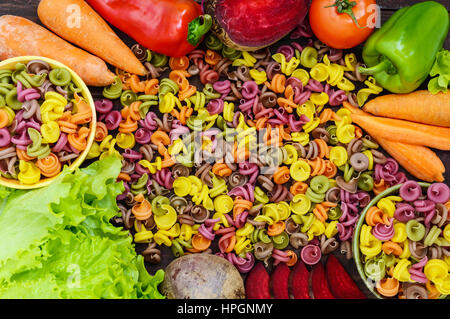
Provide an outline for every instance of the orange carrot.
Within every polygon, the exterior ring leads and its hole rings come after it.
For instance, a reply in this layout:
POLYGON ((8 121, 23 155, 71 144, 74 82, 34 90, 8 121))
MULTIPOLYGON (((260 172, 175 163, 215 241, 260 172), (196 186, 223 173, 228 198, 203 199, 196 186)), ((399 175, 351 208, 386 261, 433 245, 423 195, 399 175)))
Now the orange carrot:
POLYGON ((391 94, 379 96, 365 104, 364 111, 372 114, 378 116, 407 120, 420 123, 446 127, 450 127, 450 91, 443 93, 433 94, 426 90, 420 90, 407 94, 391 94))
POLYGON ((114 66, 133 74, 146 75, 146 69, 129 48, 115 33, 103 19, 83 0, 41 0, 38 9, 38 15, 43 24, 61 37, 97 56, 114 66))
POLYGON ((110 72, 105 62, 99 58, 73 46, 46 29, 27 19, 22 17, 7 15, 0 16, 0 59, 2 60, 14 57, 23 56, 42 56, 56 60, 66 65, 76 72, 83 80, 87 85, 96 86, 106 86, 112 84, 115 78, 114 73, 110 72))
POLYGON ((444 180, 443 174, 445 171, 445 166, 435 152, 428 148, 423 146, 390 141, 383 139, 377 139, 377 141, 384 150, 389 153, 392 157, 398 161, 398 163, 412 175, 417 178, 429 182, 434 182, 432 181, 443 182, 444 180))
POLYGON ((442 150, 450 150, 450 128, 435 126, 388 118, 373 116, 361 110, 356 111, 355 108, 344 103, 344 107, 352 111, 351 117, 352 121, 361 127, 375 138, 382 139, 388 139, 394 141, 411 144, 428 146, 434 148, 442 150))
MULTIPOLYGON (((440 182, 444 181, 443 173, 445 172, 445 166, 435 152, 424 146, 410 144, 392 141, 384 138, 377 138, 377 130, 372 127, 365 129, 370 135, 376 139, 379 145, 395 159, 396 159, 401 166, 407 170, 410 174, 419 179, 430 182, 436 181, 440 182)), ((350 103, 344 102, 343 106, 354 114, 363 115, 367 113, 358 108, 353 107, 350 103)))

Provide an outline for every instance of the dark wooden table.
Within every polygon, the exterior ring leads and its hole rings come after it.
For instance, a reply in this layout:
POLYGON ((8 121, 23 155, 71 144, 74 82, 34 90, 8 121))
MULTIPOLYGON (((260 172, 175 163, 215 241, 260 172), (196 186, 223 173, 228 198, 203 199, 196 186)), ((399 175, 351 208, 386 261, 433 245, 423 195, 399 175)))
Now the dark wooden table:
MULTIPOLYGON (((18 15, 29 19, 42 25, 37 15, 37 7, 40 0, 2 0, 0 3, 0 15, 18 15)), ((379 0, 376 2, 380 5, 381 11, 381 22, 384 23, 397 9, 423 1, 401 0, 379 0)), ((353 260, 346 260, 340 253, 335 253, 352 277, 369 298, 374 298, 365 286, 358 274, 353 260)), ((152 274, 159 268, 165 268, 173 258, 171 251, 166 246, 162 250, 162 259, 160 264, 156 265, 146 265, 149 272, 152 274)), ((446 168, 450 167, 450 152, 436 151, 444 163, 446 168)), ((117 29, 113 28, 127 45, 131 46, 136 42, 117 29)), ((102 98, 101 89, 95 88, 91 88, 91 92, 94 98, 102 98)), ((450 0, 439 0, 446 8, 450 12, 450 0)), ((444 46, 446 49, 450 49, 450 36, 448 36, 444 46)), ((450 169, 447 169, 445 176, 446 184, 450 179, 450 169)), ((137 245, 137 251, 143 248, 137 245)), ((277 45, 284 44, 281 40, 277 45)))

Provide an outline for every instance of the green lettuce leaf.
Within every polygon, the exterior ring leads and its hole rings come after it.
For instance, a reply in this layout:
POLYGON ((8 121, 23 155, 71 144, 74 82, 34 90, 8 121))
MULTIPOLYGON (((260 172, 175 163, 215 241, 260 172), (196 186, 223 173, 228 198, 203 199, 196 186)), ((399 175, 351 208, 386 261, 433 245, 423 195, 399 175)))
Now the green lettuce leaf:
POLYGON ((428 89, 432 94, 436 94, 440 92, 447 93, 450 76, 450 51, 443 49, 438 52, 435 61, 430 72, 430 76, 435 78, 430 79, 428 85, 428 89))
POLYGON ((0 212, 0 237, 7 239, 0 242, 0 298, 165 298, 158 292, 158 285, 164 280, 164 273, 161 269, 152 277, 145 268, 142 256, 136 254, 131 236, 121 228, 115 227, 110 223, 111 218, 119 213, 115 197, 124 191, 123 183, 115 182, 121 168, 121 161, 113 156, 93 163, 88 167, 71 173, 66 168, 60 177, 46 188, 29 191, 0 190, 0 196, 3 200, 0 212))

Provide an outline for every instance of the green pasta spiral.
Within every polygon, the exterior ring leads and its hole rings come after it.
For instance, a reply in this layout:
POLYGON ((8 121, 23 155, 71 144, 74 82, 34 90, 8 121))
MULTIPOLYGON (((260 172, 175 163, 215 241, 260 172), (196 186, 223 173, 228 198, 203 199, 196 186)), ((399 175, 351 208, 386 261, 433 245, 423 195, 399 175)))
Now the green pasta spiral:
POLYGON ((369 192, 370 191, 372 191, 374 184, 373 175, 372 177, 373 172, 369 171, 368 171, 361 173, 361 174, 358 180, 358 186, 361 190, 369 192))
POLYGON ((212 50, 219 51, 222 49, 223 45, 223 44, 218 37, 216 37, 213 33, 209 33, 205 40, 205 44, 207 48, 212 50))
POLYGON ((63 68, 56 68, 52 70, 51 70, 49 74, 49 81, 54 85, 63 87, 67 85, 71 82, 72 78, 72 77, 69 71, 63 68))
POLYGON ((164 67, 168 62, 169 58, 166 56, 165 55, 154 52, 152 52, 151 57, 150 63, 154 66, 157 67, 164 67))
POLYGON ((442 231, 438 226, 434 225, 433 226, 429 231, 427 235, 424 240, 424 244, 425 246, 429 246, 433 245, 442 231))
POLYGON ((228 47, 224 45, 222 49, 222 56, 229 59, 233 61, 241 57, 242 56, 242 52, 238 50, 228 47))
POLYGON ((326 130, 328 133, 330 137, 329 138, 328 143, 332 145, 336 145, 340 142, 339 141, 336 135, 337 127, 336 125, 331 125, 327 127, 326 130))
POLYGON ((154 95, 140 95, 137 100, 140 101, 142 101, 142 103, 139 107, 139 113, 142 119, 144 119, 149 111, 150 107, 159 105, 158 104, 158 96, 154 95))
POLYGON ((164 78, 159 82, 158 94, 160 98, 169 92, 175 95, 178 93, 179 89, 178 85, 172 80, 168 78, 164 78))
POLYGON ((0 84, 11 84, 12 82, 12 70, 8 70, 4 69, 5 70, 0 70, 0 84))
POLYGON ((255 229, 250 235, 250 239, 252 243, 261 242, 265 243, 266 244, 271 242, 272 241, 270 237, 268 236, 267 231, 266 229, 255 229))
POLYGON ((167 213, 166 209, 162 208, 162 205, 170 205, 170 201, 169 198, 166 197, 161 195, 159 195, 154 198, 153 199, 151 203, 152 207, 152 212, 153 212, 155 216, 159 216, 163 215, 167 213))
POLYGON ((378 281, 384 278, 386 274, 386 266, 385 262, 382 258, 378 258, 374 257, 369 259, 365 262, 364 268, 364 272, 367 277, 377 282, 378 281))
POLYGON ((129 106, 138 99, 138 97, 136 93, 131 90, 127 90, 123 91, 120 97, 120 101, 123 106, 129 106))
POLYGON ((338 220, 342 215, 342 211, 339 205, 334 207, 330 207, 330 208, 328 212, 328 218, 331 220, 338 220))
POLYGON ((379 145, 375 142, 364 137, 360 140, 363 142, 363 148, 368 149, 375 149, 379 148, 379 145))
POLYGON ((122 96, 123 84, 120 78, 117 76, 116 78, 115 76, 114 82, 109 86, 104 88, 103 91, 103 96, 108 99, 113 99, 111 100, 117 99, 122 96))
POLYGON ((319 176, 316 176, 311 179, 309 188, 316 193, 321 194, 322 194, 326 193, 329 188, 330 184, 329 179, 325 176, 321 175, 317 175, 319 176))
POLYGON ((206 83, 203 89, 203 94, 204 92, 207 101, 214 99, 217 99, 221 97, 221 94, 217 92, 213 89, 213 85, 210 83, 206 83))
POLYGON ((426 230, 424 225, 418 221, 414 219, 410 219, 406 224, 406 233, 408 238, 412 241, 418 241, 422 240, 425 235, 426 230))
POLYGON ((31 157, 36 157, 39 159, 41 159, 49 155, 51 151, 49 145, 47 144, 43 144, 42 141, 42 137, 40 133, 40 132, 33 128, 28 128, 28 134, 32 142, 31 144, 27 146, 27 155, 31 157))
POLYGON ((148 174, 143 174, 137 181, 132 184, 131 185, 130 190, 132 194, 137 195, 141 193, 146 194, 147 192, 147 187, 146 189, 148 178, 149 178, 148 174))
POLYGON ((12 72, 12 76, 11 76, 14 83, 15 85, 19 81, 21 82, 24 87, 28 89, 30 88, 37 87, 41 86, 44 82, 48 74, 44 73, 43 73, 39 75, 31 75, 26 72, 26 67, 23 63, 20 63, 16 64, 16 69, 12 72))
POLYGON ((273 247, 277 249, 283 249, 287 247, 289 243, 289 235, 284 231, 280 234, 272 237, 272 239, 273 247))

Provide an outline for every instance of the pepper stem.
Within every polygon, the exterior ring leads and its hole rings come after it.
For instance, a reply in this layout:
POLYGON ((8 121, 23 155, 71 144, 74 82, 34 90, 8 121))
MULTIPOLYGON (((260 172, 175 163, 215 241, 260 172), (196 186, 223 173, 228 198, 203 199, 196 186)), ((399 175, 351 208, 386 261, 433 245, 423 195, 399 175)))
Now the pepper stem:
POLYGON ((387 59, 383 59, 381 62, 376 65, 372 67, 368 68, 359 67, 358 69, 359 73, 360 73, 364 75, 372 75, 380 72, 385 71, 390 74, 392 74, 396 72, 395 68, 391 61, 387 59))
POLYGON ((338 13, 344 13, 349 15, 352 19, 353 20, 357 27, 362 29, 368 27, 366 26, 364 27, 360 26, 352 10, 355 5, 358 4, 354 1, 344 0, 336 0, 334 4, 329 6, 325 6, 325 8, 334 7, 337 9, 338 13))
POLYGON ((195 46, 199 43, 202 38, 210 29, 212 25, 212 18, 209 14, 205 14, 196 18, 189 23, 188 28, 188 32, 187 41, 191 44, 195 46))

